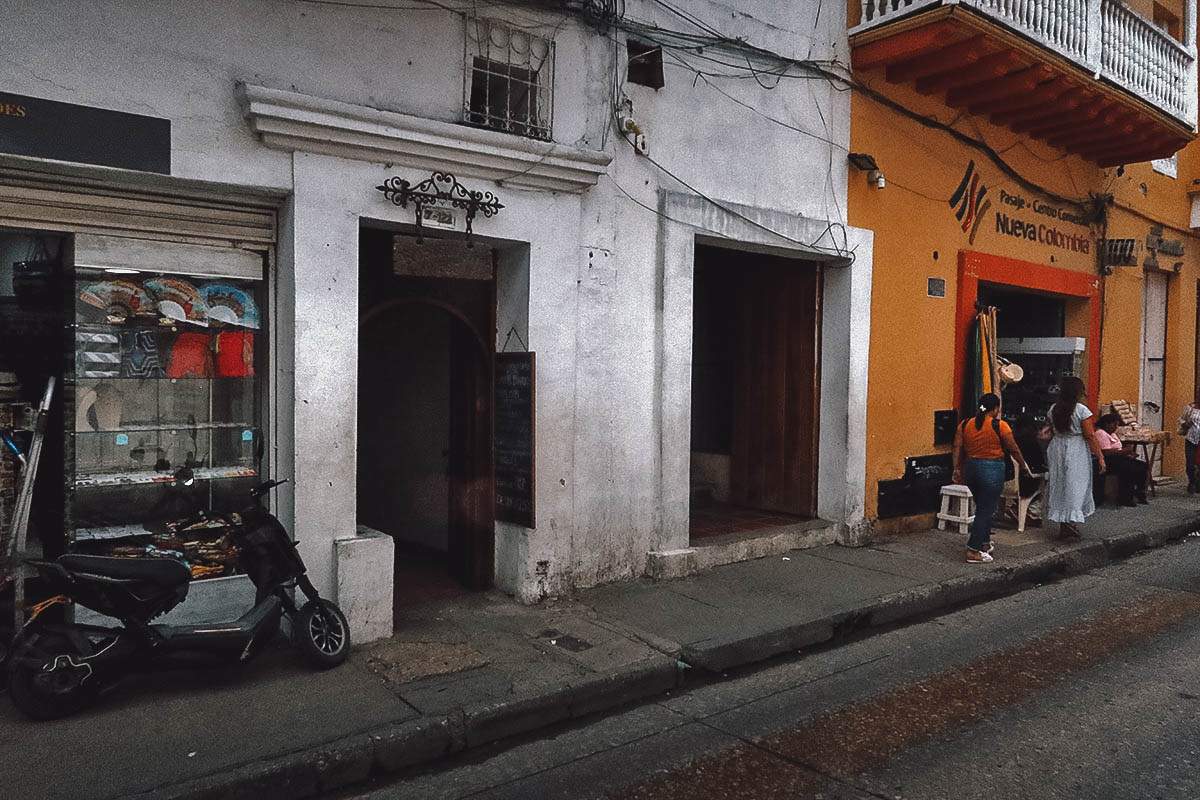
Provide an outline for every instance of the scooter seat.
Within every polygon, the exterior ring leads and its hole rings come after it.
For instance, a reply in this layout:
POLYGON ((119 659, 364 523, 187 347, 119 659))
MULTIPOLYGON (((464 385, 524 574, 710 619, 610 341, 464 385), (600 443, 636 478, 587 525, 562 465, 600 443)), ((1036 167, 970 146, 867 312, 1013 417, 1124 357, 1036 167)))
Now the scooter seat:
POLYGON ((165 587, 174 587, 189 582, 191 578, 190 569, 183 563, 173 558, 123 558, 104 556, 69 554, 58 557, 57 563, 71 573, 89 573, 110 578, 144 581, 165 587))

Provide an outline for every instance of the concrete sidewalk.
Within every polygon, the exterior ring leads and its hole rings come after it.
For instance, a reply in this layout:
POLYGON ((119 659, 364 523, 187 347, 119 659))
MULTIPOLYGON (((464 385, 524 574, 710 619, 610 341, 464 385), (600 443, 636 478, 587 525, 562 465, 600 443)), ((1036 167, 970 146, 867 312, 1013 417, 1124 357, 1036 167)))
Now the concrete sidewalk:
POLYGON ((1053 529, 997 530, 995 563, 971 566, 963 562, 965 538, 956 532, 931 531, 877 539, 869 548, 823 546, 726 566, 678 581, 613 584, 529 608, 497 593, 476 594, 409 612, 397 620, 394 638, 357 649, 348 664, 326 674, 307 671, 283 645, 246 668, 132 677, 83 716, 47 723, 26 722, 6 699, 0 700, 0 772, 5 796, 32 798, 296 798, 310 796, 480 745, 669 691, 700 673, 716 672, 831 641, 840 636, 1011 591, 1064 574, 1080 572, 1200 530, 1200 500, 1168 487, 1148 507, 1099 511, 1084 528, 1084 540, 1064 546, 1052 540, 1053 529))

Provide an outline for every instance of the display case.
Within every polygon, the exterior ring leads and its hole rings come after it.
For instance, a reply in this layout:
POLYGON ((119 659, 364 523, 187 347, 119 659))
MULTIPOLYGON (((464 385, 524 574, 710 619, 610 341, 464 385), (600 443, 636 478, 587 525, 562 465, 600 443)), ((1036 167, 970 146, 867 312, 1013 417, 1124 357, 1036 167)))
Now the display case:
POLYGON ((70 353, 66 398, 68 516, 71 548, 77 552, 137 556, 163 552, 184 557, 196 578, 237 574, 237 552, 220 521, 207 520, 184 529, 177 523, 204 510, 211 518, 243 508, 261 469, 263 388, 260 368, 263 361, 262 281, 75 266, 74 317, 68 337, 70 353), (175 479, 184 466, 195 479, 189 486, 175 479))

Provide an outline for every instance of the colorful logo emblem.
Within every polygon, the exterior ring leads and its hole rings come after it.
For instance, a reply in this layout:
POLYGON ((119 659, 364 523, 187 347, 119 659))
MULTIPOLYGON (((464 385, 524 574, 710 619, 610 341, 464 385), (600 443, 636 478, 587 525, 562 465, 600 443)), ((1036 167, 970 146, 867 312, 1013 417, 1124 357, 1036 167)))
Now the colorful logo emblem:
POLYGON ((973 244, 980 224, 991 204, 990 199, 986 199, 987 187, 981 183, 980 175, 975 170, 974 160, 970 160, 958 187, 947 203, 953 209, 957 206, 956 217, 962 224, 962 230, 969 233, 969 242, 973 244))

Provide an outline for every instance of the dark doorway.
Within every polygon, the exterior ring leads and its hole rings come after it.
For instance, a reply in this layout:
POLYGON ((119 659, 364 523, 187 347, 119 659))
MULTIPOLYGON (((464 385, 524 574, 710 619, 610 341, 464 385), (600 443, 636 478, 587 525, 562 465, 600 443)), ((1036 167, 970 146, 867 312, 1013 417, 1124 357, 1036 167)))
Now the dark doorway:
POLYGON ((1004 416, 1011 421, 1023 414, 1030 414, 1039 419, 1056 400, 1061 379, 1065 376, 1084 374, 1083 351, 1072 351, 1067 334, 1069 316, 1086 310, 1086 300, 1002 285, 980 282, 978 289, 978 300, 981 305, 996 307, 998 355, 1019 365, 1025 374, 1019 383, 1006 385, 1002 394, 1004 416))
POLYGON ((695 247, 692 399, 692 538, 789 524, 815 515, 817 466, 819 372, 820 266, 812 262, 701 245, 695 247))
POLYGON ((483 589, 492 585, 494 565, 494 515, 492 398, 495 286, 490 254, 471 253, 461 242, 417 245, 413 239, 381 231, 362 231, 359 340, 357 500, 358 522, 392 536, 396 544, 395 601, 398 607, 440 599, 468 589, 483 589), (456 278, 458 259, 475 265, 456 278))
POLYGON ((1060 296, 980 282, 977 298, 982 305, 995 306, 997 310, 997 338, 1038 337, 1060 337, 1064 335, 1066 311, 1064 299, 1060 296))

